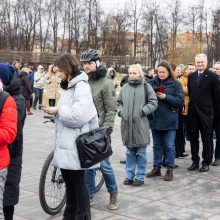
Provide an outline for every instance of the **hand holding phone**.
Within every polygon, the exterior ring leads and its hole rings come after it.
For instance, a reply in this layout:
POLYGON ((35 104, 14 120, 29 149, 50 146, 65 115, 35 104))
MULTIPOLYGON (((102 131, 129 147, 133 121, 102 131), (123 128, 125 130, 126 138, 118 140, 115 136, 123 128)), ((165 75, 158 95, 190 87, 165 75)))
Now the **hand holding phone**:
POLYGON ((46 106, 42 104, 40 104, 39 107, 40 110, 45 110, 43 109, 47 107, 46 106))
POLYGON ((165 94, 165 89, 163 85, 162 85, 159 87, 153 88, 156 94, 157 93, 161 93, 165 94))

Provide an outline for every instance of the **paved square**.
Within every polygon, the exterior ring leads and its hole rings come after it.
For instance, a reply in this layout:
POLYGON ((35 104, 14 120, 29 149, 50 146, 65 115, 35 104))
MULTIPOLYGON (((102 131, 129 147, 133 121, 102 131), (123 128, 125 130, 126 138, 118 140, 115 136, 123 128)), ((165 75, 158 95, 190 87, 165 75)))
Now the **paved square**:
MULTIPOLYGON (((115 126, 112 139, 114 153, 110 160, 111 160, 115 173, 119 187, 119 196, 120 206, 118 210, 114 211, 109 211, 107 207, 109 200, 109 195, 106 190, 105 185, 95 196, 95 205, 92 209, 92 220, 99 220, 103 219, 110 220, 133 220, 137 219, 144 220, 220 220, 220 167, 216 167, 210 166, 210 171, 206 173, 201 173, 197 171, 191 172, 187 171, 187 167, 192 163, 190 157, 175 160, 179 167, 174 172, 174 180, 170 182, 163 181, 163 177, 158 177, 150 179, 146 177, 144 186, 135 188, 131 186, 123 186, 123 180, 125 177, 125 166, 118 162, 125 157, 125 147, 122 146, 120 131, 120 119, 116 118, 115 126)), ((14 220, 55 220, 62 219, 62 213, 55 216, 48 216, 42 209, 40 205, 38 196, 39 178, 44 161, 48 154, 53 149, 54 127, 53 123, 48 123, 44 124, 43 111, 35 110, 33 116, 27 116, 24 132, 24 147, 23 166, 21 186, 20 203, 16 206, 14 220)), ((148 148, 148 170, 152 169, 152 143, 148 148)), ((190 153, 189 144, 188 142, 186 148, 187 153, 190 153)), ((165 174, 165 168, 161 172, 165 174)))

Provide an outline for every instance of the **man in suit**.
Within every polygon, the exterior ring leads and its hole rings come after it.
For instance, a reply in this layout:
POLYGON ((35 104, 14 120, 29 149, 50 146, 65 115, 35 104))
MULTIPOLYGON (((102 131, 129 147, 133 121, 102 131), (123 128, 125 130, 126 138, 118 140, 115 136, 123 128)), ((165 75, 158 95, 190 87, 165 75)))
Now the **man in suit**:
POLYGON ((204 54, 197 54, 195 57, 195 61, 196 71, 189 75, 188 82, 189 103, 188 112, 188 127, 191 149, 192 158, 193 164, 187 169, 191 171, 199 169, 199 163, 200 159, 199 154, 199 130, 202 138, 203 147, 202 158, 203 156, 202 167, 200 168, 200 172, 206 172, 209 170, 209 166, 212 161, 211 138, 211 134, 213 122, 214 114, 215 110, 219 111, 220 99, 219 94, 220 82, 219 78, 216 74, 212 72, 207 69, 207 56, 204 54))

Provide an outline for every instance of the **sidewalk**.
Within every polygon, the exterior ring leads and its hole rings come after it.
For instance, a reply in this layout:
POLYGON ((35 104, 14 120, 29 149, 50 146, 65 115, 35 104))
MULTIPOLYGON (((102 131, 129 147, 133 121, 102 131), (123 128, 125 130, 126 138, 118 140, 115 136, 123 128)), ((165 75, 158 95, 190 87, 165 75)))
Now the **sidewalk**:
MULTIPOLYGON (((206 173, 201 173, 197 171, 193 172, 186 171, 191 162, 190 157, 182 159, 177 159, 176 162, 179 166, 174 172, 174 180, 170 182, 163 181, 163 177, 150 178, 146 178, 144 186, 135 188, 131 186, 123 186, 123 180, 125 177, 125 166, 118 162, 125 157, 125 149, 122 145, 120 133, 120 121, 117 117, 112 139, 114 153, 111 159, 119 187, 119 196, 120 206, 118 210, 114 211, 109 211, 107 207, 109 200, 109 195, 106 191, 105 185, 95 196, 95 205, 92 209, 92 220, 99 220, 103 219, 110 220, 133 220, 137 219, 144 220, 220 220, 220 167, 216 167, 210 166, 210 171, 206 173)), ((33 116, 28 116, 24 130, 24 149, 23 166, 21 186, 20 203, 16 206, 14 220, 55 220, 62 219, 62 213, 55 216, 49 216, 43 211, 40 205, 38 196, 39 178, 40 174, 45 158, 53 148, 54 126, 52 123, 43 124, 43 112, 39 110, 35 110, 33 116)), ((148 170, 152 169, 152 145, 148 147, 148 170)), ((190 152, 188 144, 186 148, 188 154, 190 152)), ((165 168, 161 172, 165 174, 165 168)))

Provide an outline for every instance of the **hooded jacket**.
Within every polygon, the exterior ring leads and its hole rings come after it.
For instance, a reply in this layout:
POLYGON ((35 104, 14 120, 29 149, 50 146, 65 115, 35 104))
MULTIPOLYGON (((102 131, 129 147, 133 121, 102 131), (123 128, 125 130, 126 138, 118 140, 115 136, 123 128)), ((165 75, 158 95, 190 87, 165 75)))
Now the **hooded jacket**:
POLYGON ((88 82, 88 77, 85 72, 81 72, 81 73, 71 80, 68 84, 68 88, 62 90, 61 96, 58 103, 58 111, 56 117, 55 151, 52 163, 53 166, 69 170, 81 170, 78 153, 75 141, 76 138, 81 134, 98 127, 98 121, 97 112, 95 106, 93 102, 92 96, 88 82))
POLYGON ((44 73, 43 66, 39 65, 38 68, 37 72, 35 72, 34 77, 34 86, 32 87, 40 89, 44 89, 45 71, 44 73))
POLYGON ((106 69, 104 67, 100 67, 95 71, 88 74, 89 78, 89 82, 92 92, 93 99, 98 113, 99 119, 99 126, 104 127, 109 127, 113 128, 114 125, 114 121, 116 113, 116 95, 114 86, 111 80, 106 77, 106 73, 107 73, 106 69))
POLYGON ((117 101, 118 115, 122 118, 121 123, 121 133, 123 144, 124 146, 135 147, 145 146, 150 144, 150 135, 149 124, 147 116, 154 111, 157 107, 157 98, 155 93, 151 86, 144 83, 143 76, 138 80, 128 80, 128 83, 123 86, 121 90, 117 101), (145 90, 145 86, 147 86, 148 100, 146 104, 145 90))
POLYGON ((11 144, 14 140, 16 136, 17 132, 17 113, 16 104, 12 97, 9 96, 6 100, 2 109, 2 113, 0 115, 0 170, 5 168, 9 165, 10 159, 9 151, 8 148, 8 144, 11 144))
POLYGON ((17 72, 15 72, 10 83, 6 88, 5 90, 12 96, 16 103, 18 115, 17 132, 16 138, 15 139, 13 143, 8 146, 10 153, 11 160, 10 164, 8 168, 7 180, 5 186, 4 198, 3 203, 4 206, 10 206, 15 205, 18 203, 19 199, 19 185, 21 177, 22 162, 23 148, 23 127, 25 122, 26 114, 26 103, 24 98, 22 94, 20 79, 17 72))

